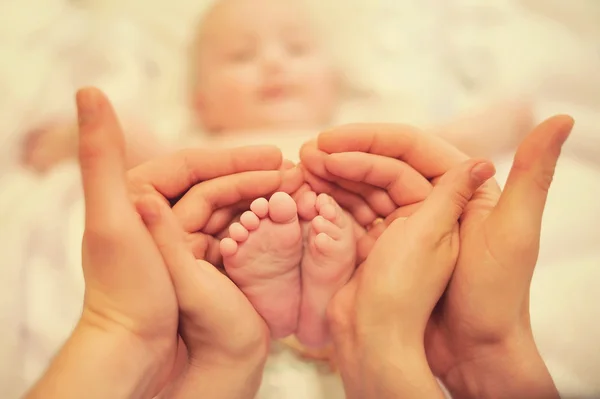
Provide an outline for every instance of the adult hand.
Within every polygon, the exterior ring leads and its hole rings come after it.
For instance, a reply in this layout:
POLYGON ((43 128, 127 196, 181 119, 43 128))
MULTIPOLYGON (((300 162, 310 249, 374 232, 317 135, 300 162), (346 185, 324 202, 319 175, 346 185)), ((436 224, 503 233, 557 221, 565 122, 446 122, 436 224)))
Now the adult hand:
MULTIPOLYGON (((538 254, 542 215, 548 191, 561 148, 572 128, 573 120, 566 116, 556 116, 537 126, 519 147, 503 194, 492 182, 484 184, 475 194, 462 216, 460 233, 461 249, 456 268, 446 292, 429 322, 426 334, 426 347, 429 363, 434 373, 442 379, 455 397, 473 397, 540 398, 557 397, 556 390, 535 346, 529 319, 529 288, 538 254)), ((318 142, 319 158, 313 156, 314 166, 306 166, 313 172, 322 172, 320 177, 340 182, 351 189, 359 181, 369 185, 370 192, 384 192, 382 198, 391 198, 398 205, 405 205, 397 198, 413 191, 406 179, 415 171, 433 181, 464 160, 464 155, 436 138, 414 130, 392 125, 356 125, 321 134, 318 142), (407 164, 415 170, 410 173, 407 164)), ((370 248, 374 239, 383 229, 373 229, 371 240, 365 247, 370 248)), ((388 222, 402 212, 401 208, 388 214, 388 222)))
MULTIPOLYGON (((205 260, 196 260, 185 238, 184 231, 168 205, 152 196, 139 198, 137 209, 154 239, 169 270, 179 306, 179 331, 187 349, 187 366, 168 391, 168 397, 195 397, 200 390, 206 397, 233 398, 253 397, 259 387, 270 341, 270 334, 265 323, 247 299, 231 280, 205 260)), ((240 183, 237 174, 220 178, 231 187, 240 183)))
POLYGON ((444 397, 428 365, 423 345, 425 330, 433 309, 444 291, 456 263, 459 251, 458 220, 469 200, 477 188, 494 174, 493 165, 483 161, 467 161, 447 173, 425 201, 420 209, 408 218, 401 218, 394 220, 376 242, 371 252, 350 281, 330 302, 328 316, 341 372, 348 398, 380 397, 433 398, 444 397))
MULTIPOLYGON (((176 204, 174 212, 185 218, 189 233, 184 236, 187 244, 192 243, 200 256, 208 253, 211 238, 205 229, 222 230, 228 223, 227 216, 234 215, 237 204, 281 189, 284 172, 279 171, 282 161, 280 152, 276 148, 266 147, 219 151, 191 150, 142 165, 126 174, 123 136, 112 107, 102 93, 93 88, 78 92, 77 100, 80 130, 80 145, 79 152, 86 206, 83 246, 83 269, 86 286, 82 316, 74 336, 100 335, 118 346, 110 356, 100 350, 102 338, 96 338, 94 353, 86 363, 98 370, 79 370, 82 378, 74 385, 74 375, 58 371, 65 368, 76 351, 64 349, 35 391, 48 396, 48 386, 63 386, 62 391, 56 393, 61 397, 77 397, 77 387, 87 387, 85 397, 145 397, 157 393, 171 377, 178 350, 178 302, 169 271, 153 238, 136 211, 134 203, 142 197, 162 202, 165 206, 187 192, 176 204), (100 370, 92 365, 99 356, 115 363, 100 370), (56 375, 66 380, 57 384, 56 375), (126 383, 111 384, 113 380, 126 383), (115 387, 125 385, 117 392, 115 387), (127 368, 129 375, 121 368, 127 368)), ((230 312, 228 298, 222 298, 219 303, 196 304, 206 318, 199 321, 209 323, 216 311, 230 312)), ((217 337, 231 326, 205 326, 207 339, 217 337)), ((230 344, 239 346, 239 340, 230 344)))

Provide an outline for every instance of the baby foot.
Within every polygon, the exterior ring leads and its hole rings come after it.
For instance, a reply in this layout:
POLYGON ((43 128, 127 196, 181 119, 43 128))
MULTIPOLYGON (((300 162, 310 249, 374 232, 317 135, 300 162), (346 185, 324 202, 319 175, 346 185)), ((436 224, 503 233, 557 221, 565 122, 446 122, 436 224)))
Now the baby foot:
POLYGON ((332 198, 324 194, 317 196, 313 193, 307 193, 300 200, 298 205, 300 216, 305 220, 311 220, 308 229, 301 266, 302 274, 302 297, 299 316, 298 329, 296 335, 299 341, 308 346, 319 347, 329 343, 329 334, 325 317, 326 309, 330 300, 340 288, 346 284, 354 272, 356 259, 356 245, 353 228, 350 218, 332 198))
POLYGON ((277 192, 268 201, 264 198, 257 199, 250 205, 250 210, 242 214, 239 223, 232 224, 229 229, 229 238, 222 239, 220 246, 225 268, 230 278, 236 283, 268 325, 273 339, 282 338, 294 333, 297 326, 301 292, 300 271, 299 266, 302 254, 302 236, 297 213, 296 203, 287 193, 277 192))

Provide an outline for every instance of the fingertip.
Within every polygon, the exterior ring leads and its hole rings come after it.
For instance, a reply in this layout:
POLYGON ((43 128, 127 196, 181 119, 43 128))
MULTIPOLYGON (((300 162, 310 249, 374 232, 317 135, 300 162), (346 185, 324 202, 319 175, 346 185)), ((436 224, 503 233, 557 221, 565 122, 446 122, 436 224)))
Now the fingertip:
POLYGON ((283 159, 281 167, 281 170, 286 170, 293 169, 295 166, 294 162, 288 159, 283 159))
POLYGON ((470 171, 472 177, 479 186, 494 176, 496 172, 495 166, 491 162, 483 160, 485 161, 479 161, 475 162, 470 171))
POLYGON ((146 196, 139 199, 135 202, 135 206, 138 213, 146 225, 153 225, 157 223, 161 219, 162 215, 162 210, 161 203, 152 196, 146 196))
POLYGON ((292 166, 292 167, 281 171, 280 179, 281 178, 279 190, 288 193, 292 193, 296 191, 301 187, 304 182, 304 174, 302 170, 298 167, 292 166))
POLYGON ((80 128, 88 125, 96 120, 98 116, 99 110, 105 98, 104 94, 98 89, 94 87, 86 87, 77 91, 76 96, 76 102, 78 117, 78 121, 80 128))
POLYGON ((303 165, 303 169, 321 177, 329 176, 324 165, 326 160, 327 154, 319 150, 316 146, 314 142, 305 143, 301 149, 300 153, 300 157, 303 165))
POLYGON ((312 149, 316 149, 317 147, 317 140, 315 139, 311 139, 303 144, 300 149, 300 151, 301 155, 303 151, 309 151, 312 149))
POLYGON ((558 144, 561 146, 566 142, 570 135, 574 126, 575 122, 574 118, 569 115, 564 114, 562 115, 558 115, 554 117, 555 122, 557 125, 557 134, 556 136, 558 144))
POLYGON ((532 133, 522 142, 521 149, 526 142, 527 143, 525 149, 529 145, 538 149, 544 148, 545 146, 550 145, 550 148, 555 147, 555 149, 558 153, 570 135, 574 126, 575 121, 571 116, 564 114, 553 116, 545 120, 535 127, 532 133))
POLYGON ((271 157, 275 163, 281 167, 283 163, 284 160, 283 155, 280 148, 276 146, 267 146, 268 150, 267 149, 270 159, 271 157))
MULTIPOLYGON (((237 167, 235 169, 240 172, 255 170, 281 170, 283 166, 283 156, 280 149, 273 145, 253 145, 249 146, 244 146, 231 149, 222 149, 216 152, 217 157, 232 158, 237 167)), ((198 163, 205 169, 205 163, 203 164, 202 159, 198 159, 198 163)), ((214 156, 214 151, 211 151, 211 155, 214 156)), ((217 174, 221 175, 222 173, 217 174)))
POLYGON ((283 155, 279 147, 272 145, 262 145, 256 146, 253 149, 269 159, 277 160, 280 166, 283 162, 283 155))

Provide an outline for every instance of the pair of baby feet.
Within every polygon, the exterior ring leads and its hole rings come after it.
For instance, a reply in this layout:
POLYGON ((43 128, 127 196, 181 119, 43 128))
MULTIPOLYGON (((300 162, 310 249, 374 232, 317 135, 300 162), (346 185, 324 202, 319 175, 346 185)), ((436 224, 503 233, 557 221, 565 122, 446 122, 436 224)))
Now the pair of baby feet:
POLYGON ((350 278, 355 268, 355 239, 352 220, 332 198, 324 194, 317 195, 313 192, 306 192, 296 201, 287 193, 277 192, 268 200, 264 198, 255 200, 248 211, 242 214, 239 222, 231 225, 229 229, 229 237, 222 239, 220 246, 225 268, 230 278, 236 283, 268 325, 273 338, 278 339, 294 334, 302 344, 314 347, 324 346, 329 342, 329 336, 325 314, 330 299, 350 278))

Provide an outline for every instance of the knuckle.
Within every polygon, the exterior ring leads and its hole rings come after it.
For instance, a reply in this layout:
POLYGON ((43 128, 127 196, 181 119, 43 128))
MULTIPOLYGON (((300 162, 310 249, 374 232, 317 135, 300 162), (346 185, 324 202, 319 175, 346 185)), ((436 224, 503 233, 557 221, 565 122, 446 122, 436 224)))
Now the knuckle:
POLYGON ((143 196, 144 194, 148 194, 153 191, 150 184, 148 184, 146 180, 141 176, 133 171, 132 171, 127 174, 126 183, 127 181, 127 189, 131 197, 136 198, 143 196))
POLYGON ((196 163, 192 161, 192 154, 189 152, 183 152, 182 155, 182 169, 181 173, 185 176, 187 176, 188 184, 189 188, 193 186, 201 181, 201 177, 197 168, 196 163))
POLYGON ((532 254, 537 256, 539 245, 539 236, 535 230, 531 228, 527 228, 526 226, 521 226, 519 234, 505 234, 507 246, 512 254, 512 255, 519 259, 525 260, 532 254))
POLYGON ((88 137, 87 140, 82 140, 79 146, 79 154, 82 161, 93 162, 104 157, 107 152, 105 146, 101 145, 95 140, 91 140, 88 137))
POLYGON ((460 211, 466 207, 471 198, 471 194, 469 190, 462 187, 460 189, 456 189, 452 190, 449 194, 449 199, 452 205, 460 211))
POLYGON ((520 156, 516 156, 512 166, 511 173, 516 175, 529 177, 530 182, 535 186, 544 192, 548 192, 553 180, 555 169, 554 167, 542 167, 536 164, 536 160, 520 156))
POLYGON ((546 194, 548 192, 553 181, 554 171, 551 171, 543 171, 534 175, 532 179, 532 183, 539 189, 546 194))

